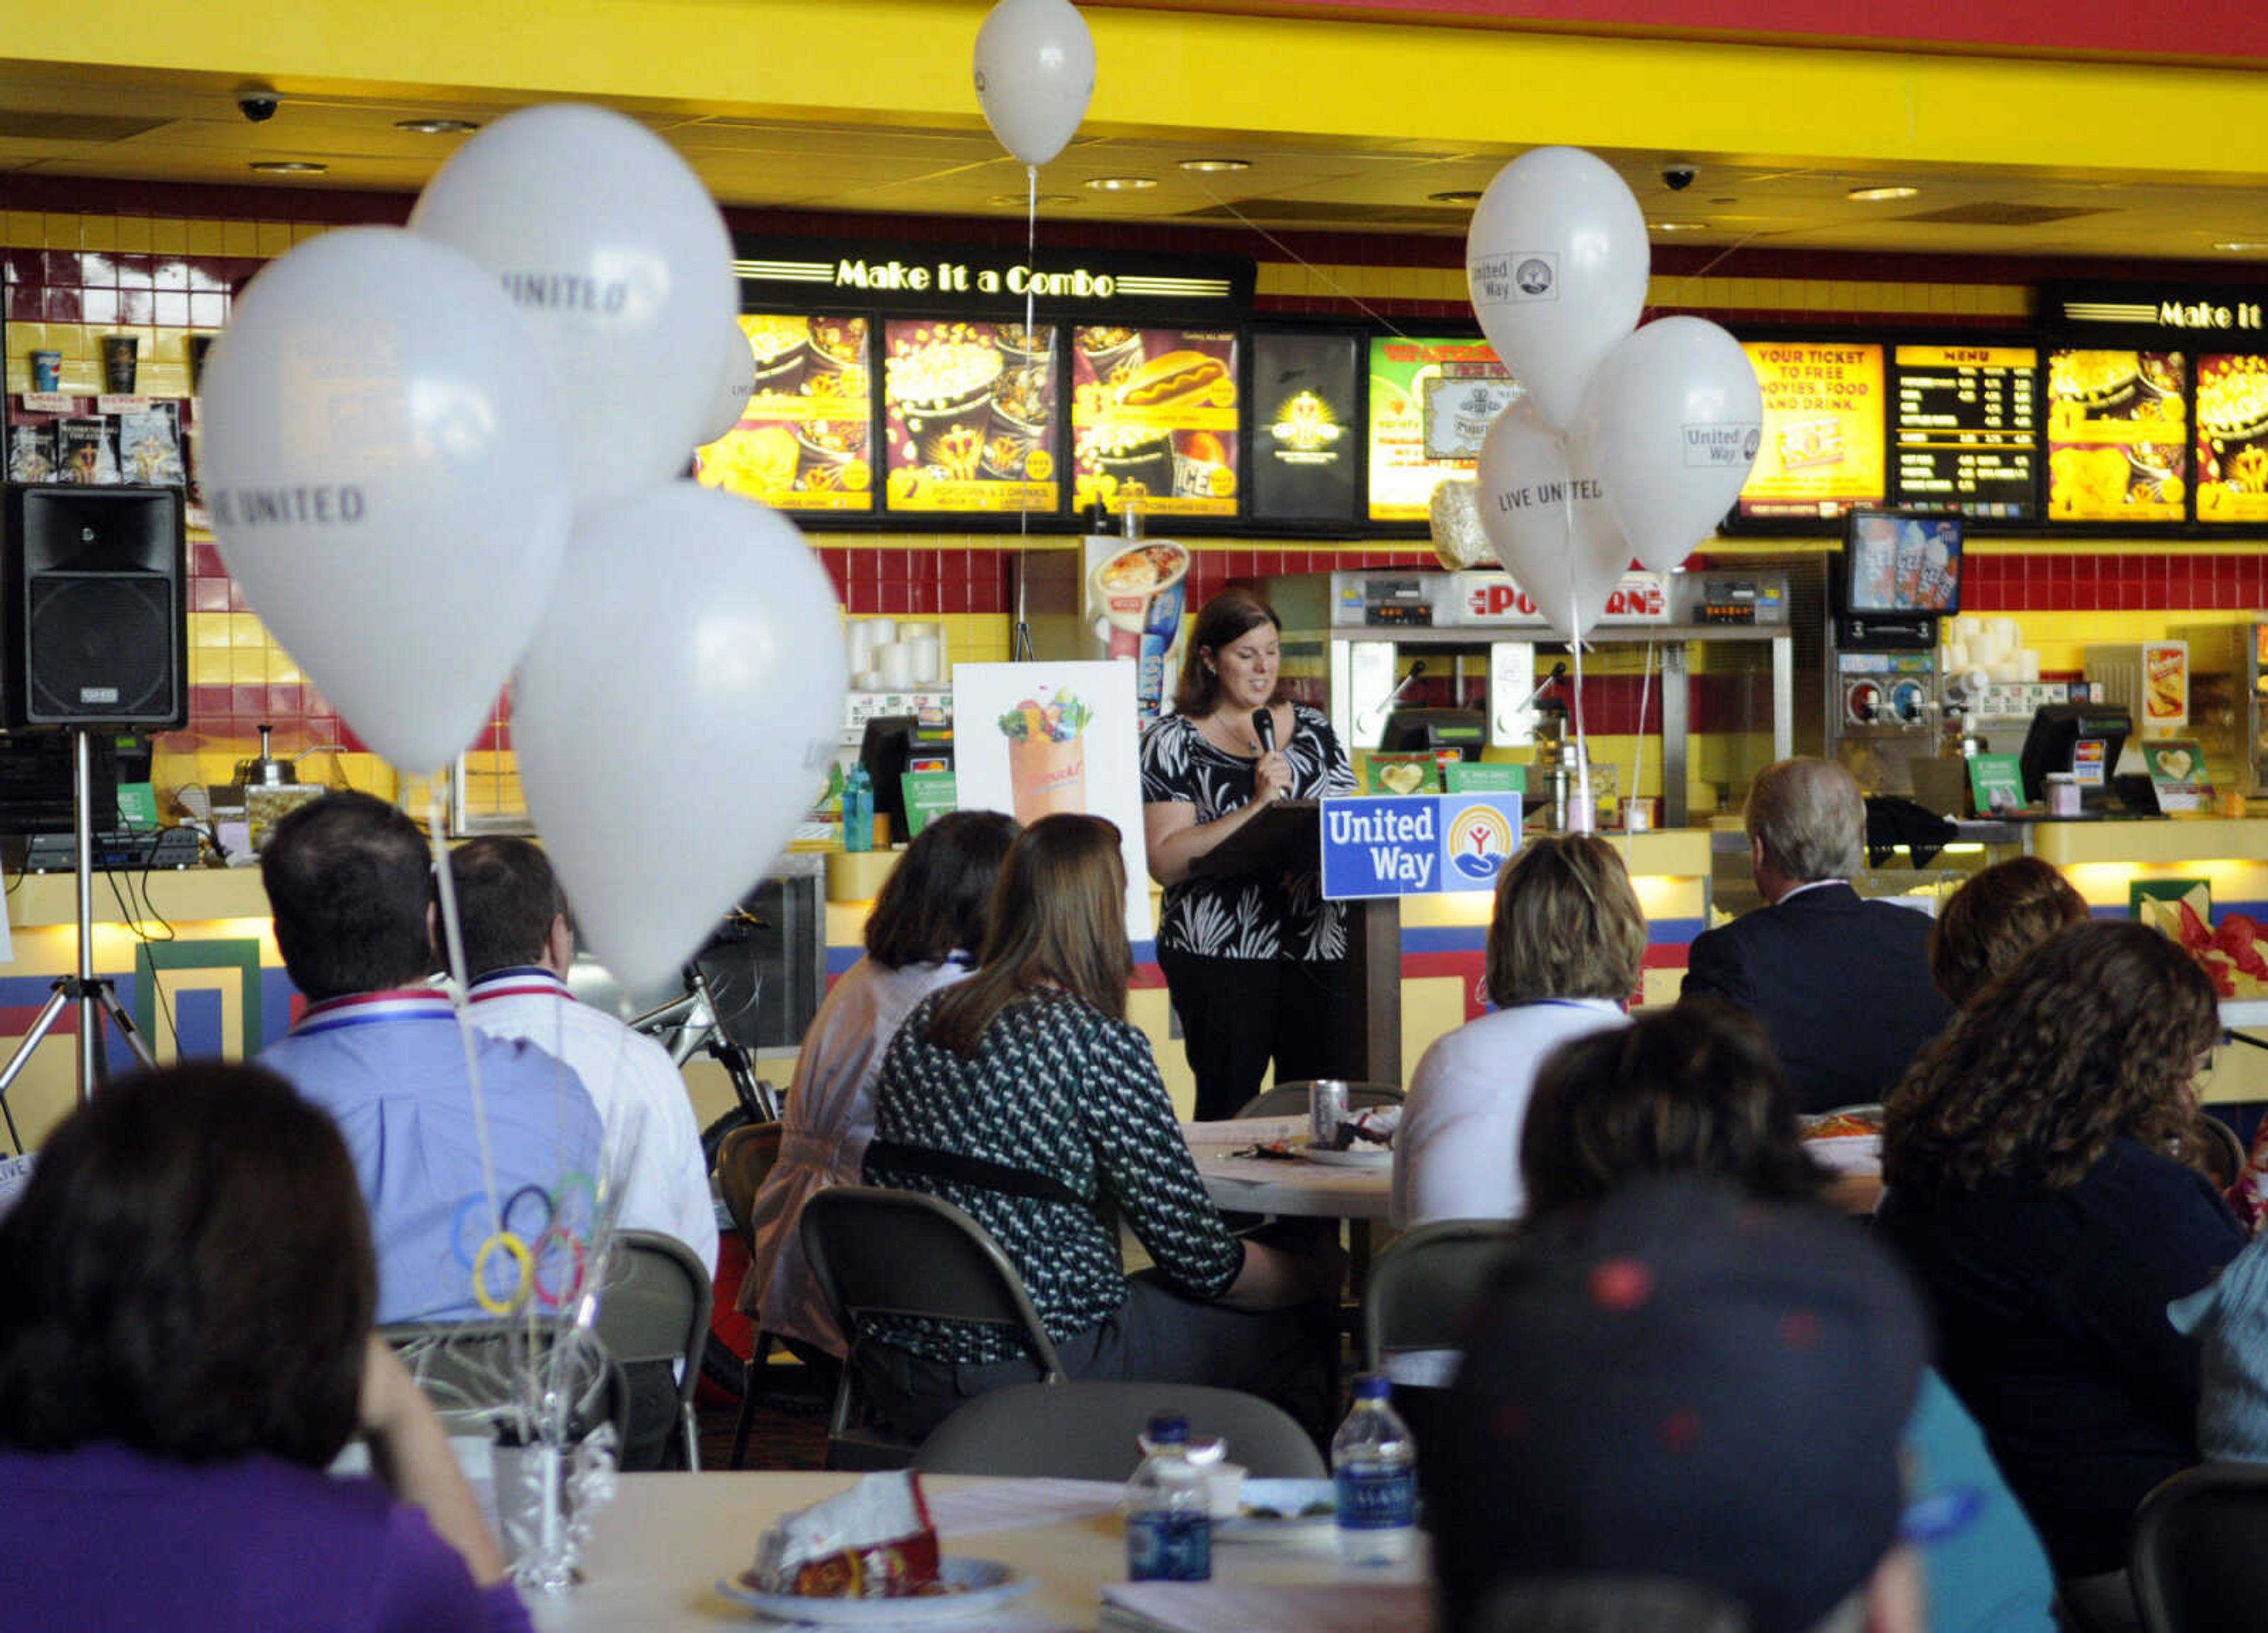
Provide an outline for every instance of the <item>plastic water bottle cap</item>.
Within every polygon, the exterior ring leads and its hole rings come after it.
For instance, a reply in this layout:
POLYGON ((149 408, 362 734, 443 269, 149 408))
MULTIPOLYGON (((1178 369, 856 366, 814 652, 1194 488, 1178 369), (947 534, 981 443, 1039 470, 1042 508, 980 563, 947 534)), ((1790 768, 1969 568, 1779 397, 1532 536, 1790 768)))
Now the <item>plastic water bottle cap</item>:
POLYGON ((1145 1438, 1153 1445, 1185 1445, 1188 1438, 1188 1421, 1182 1414, 1160 1414, 1152 1416, 1145 1438))
POLYGON ((1392 1389, 1391 1379, 1384 1373, 1366 1373, 1358 1377, 1354 1383, 1353 1393, 1356 1399, 1366 1401, 1385 1401, 1390 1398, 1392 1389))

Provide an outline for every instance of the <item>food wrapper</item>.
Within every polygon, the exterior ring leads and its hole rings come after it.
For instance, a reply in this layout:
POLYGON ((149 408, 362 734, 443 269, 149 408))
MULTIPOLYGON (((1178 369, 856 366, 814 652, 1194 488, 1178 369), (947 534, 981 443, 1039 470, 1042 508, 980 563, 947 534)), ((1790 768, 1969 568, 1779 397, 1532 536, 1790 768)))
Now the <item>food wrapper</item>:
POLYGON ((917 1474, 904 1470, 870 1475, 845 1491, 785 1517, 761 1538, 750 1578, 763 1592, 819 1598, 889 1598, 939 1593, 939 1549, 917 1474))
POLYGON ((1339 1122, 1336 1150, 1356 1150, 1384 1148, 1390 1146, 1403 1109, 1400 1105, 1388 1105, 1363 1110, 1339 1122))

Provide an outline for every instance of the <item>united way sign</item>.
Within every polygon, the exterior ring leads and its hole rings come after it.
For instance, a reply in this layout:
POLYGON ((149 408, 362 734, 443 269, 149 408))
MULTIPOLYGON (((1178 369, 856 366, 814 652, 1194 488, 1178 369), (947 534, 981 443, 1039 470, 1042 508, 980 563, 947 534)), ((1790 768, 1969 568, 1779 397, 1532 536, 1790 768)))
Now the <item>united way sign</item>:
POLYGON ((1518 848, 1522 813, 1521 796, 1509 793, 1330 798, 1321 805, 1322 894, 1328 899, 1346 900, 1492 889, 1501 869, 1518 848))

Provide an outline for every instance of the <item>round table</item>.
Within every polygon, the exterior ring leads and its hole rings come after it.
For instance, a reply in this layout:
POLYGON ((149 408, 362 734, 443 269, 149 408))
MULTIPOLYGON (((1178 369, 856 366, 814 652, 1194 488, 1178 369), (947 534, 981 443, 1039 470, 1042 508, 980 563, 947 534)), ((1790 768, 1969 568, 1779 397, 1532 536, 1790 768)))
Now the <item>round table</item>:
POLYGON ((1200 1177, 1215 1205, 1230 1211, 1368 1221, 1388 1217, 1391 1180, 1391 1157, 1362 1167, 1329 1166, 1297 1158, 1289 1160, 1233 1155, 1258 1144, 1281 1141, 1296 1145, 1307 1136, 1305 1118, 1244 1119, 1182 1125, 1200 1177))

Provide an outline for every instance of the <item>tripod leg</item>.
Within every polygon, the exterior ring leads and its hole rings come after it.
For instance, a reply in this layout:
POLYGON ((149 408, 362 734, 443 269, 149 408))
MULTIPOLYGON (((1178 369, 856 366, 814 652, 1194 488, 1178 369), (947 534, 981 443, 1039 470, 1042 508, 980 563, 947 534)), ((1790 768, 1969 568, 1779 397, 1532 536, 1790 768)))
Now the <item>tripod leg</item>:
POLYGON ((96 982, 96 997, 101 1011, 117 1029, 136 1059, 144 1069, 156 1070, 158 1063, 145 1041, 143 1034, 119 1000, 110 982, 105 980, 96 982))
POLYGON ((47 1034, 72 997, 72 982, 68 978, 57 980, 49 997, 4 1069, 0 1067, 0 1121, 4 1121, 10 1141, 18 1153, 25 1148, 5 1098, 9 1090, 27 1064, 33 1051, 47 1034))

